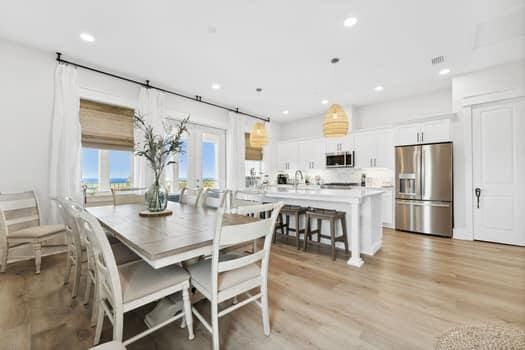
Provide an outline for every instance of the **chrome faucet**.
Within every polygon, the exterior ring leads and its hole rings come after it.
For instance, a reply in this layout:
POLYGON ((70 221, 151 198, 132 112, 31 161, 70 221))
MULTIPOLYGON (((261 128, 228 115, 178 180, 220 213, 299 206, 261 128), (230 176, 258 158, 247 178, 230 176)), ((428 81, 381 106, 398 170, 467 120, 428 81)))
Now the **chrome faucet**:
POLYGON ((296 170, 294 177, 294 183, 295 189, 297 189, 299 184, 298 175, 300 175, 300 180, 303 181, 304 179, 303 174, 301 170, 296 170))

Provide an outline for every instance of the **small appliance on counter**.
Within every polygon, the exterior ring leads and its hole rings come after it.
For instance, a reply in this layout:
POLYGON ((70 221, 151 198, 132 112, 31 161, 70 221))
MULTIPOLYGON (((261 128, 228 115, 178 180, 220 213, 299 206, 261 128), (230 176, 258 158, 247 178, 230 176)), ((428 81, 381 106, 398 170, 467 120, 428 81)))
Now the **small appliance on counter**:
POLYGON ((288 183, 289 176, 287 175, 289 174, 278 174, 277 177, 277 184, 279 184, 283 185, 288 183))

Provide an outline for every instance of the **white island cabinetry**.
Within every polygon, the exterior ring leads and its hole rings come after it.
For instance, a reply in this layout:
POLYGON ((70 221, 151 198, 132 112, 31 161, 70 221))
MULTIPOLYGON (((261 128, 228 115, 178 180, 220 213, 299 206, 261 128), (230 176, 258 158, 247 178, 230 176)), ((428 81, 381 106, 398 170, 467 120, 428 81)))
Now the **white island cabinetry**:
MULTIPOLYGON (((264 200, 272 202, 281 201, 286 204, 335 210, 346 212, 348 235, 348 240, 350 244, 351 257, 348 261, 349 265, 359 267, 364 263, 360 254, 373 255, 381 248, 383 231, 382 226, 382 195, 384 191, 377 189, 366 189, 368 188, 346 190, 326 189, 306 189, 272 188, 264 193, 264 200)), ((323 232, 329 232, 328 222, 323 227, 323 232)), ((337 227, 337 235, 342 234, 341 227, 337 227)), ((337 247, 343 248, 342 243, 337 242, 337 247)), ((304 222, 300 225, 304 227, 304 222)))

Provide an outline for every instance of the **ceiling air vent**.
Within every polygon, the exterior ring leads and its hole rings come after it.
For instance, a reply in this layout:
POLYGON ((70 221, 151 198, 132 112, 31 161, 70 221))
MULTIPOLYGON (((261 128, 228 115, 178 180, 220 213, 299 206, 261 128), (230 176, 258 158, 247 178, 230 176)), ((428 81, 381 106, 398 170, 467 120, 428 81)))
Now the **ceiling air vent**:
POLYGON ((443 56, 436 56, 431 59, 432 65, 437 65, 443 63, 445 61, 445 57, 443 56))

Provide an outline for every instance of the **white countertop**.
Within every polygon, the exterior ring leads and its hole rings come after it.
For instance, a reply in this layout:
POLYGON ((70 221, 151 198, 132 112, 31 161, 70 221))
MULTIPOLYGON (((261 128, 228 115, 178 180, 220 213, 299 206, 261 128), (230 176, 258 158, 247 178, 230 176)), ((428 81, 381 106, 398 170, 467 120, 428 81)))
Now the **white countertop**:
POLYGON ((343 202, 349 203, 362 201, 365 198, 371 196, 381 195, 384 191, 380 189, 362 188, 346 189, 312 189, 298 188, 300 189, 278 187, 269 189, 264 191, 265 197, 289 199, 300 199, 316 201, 343 202))

